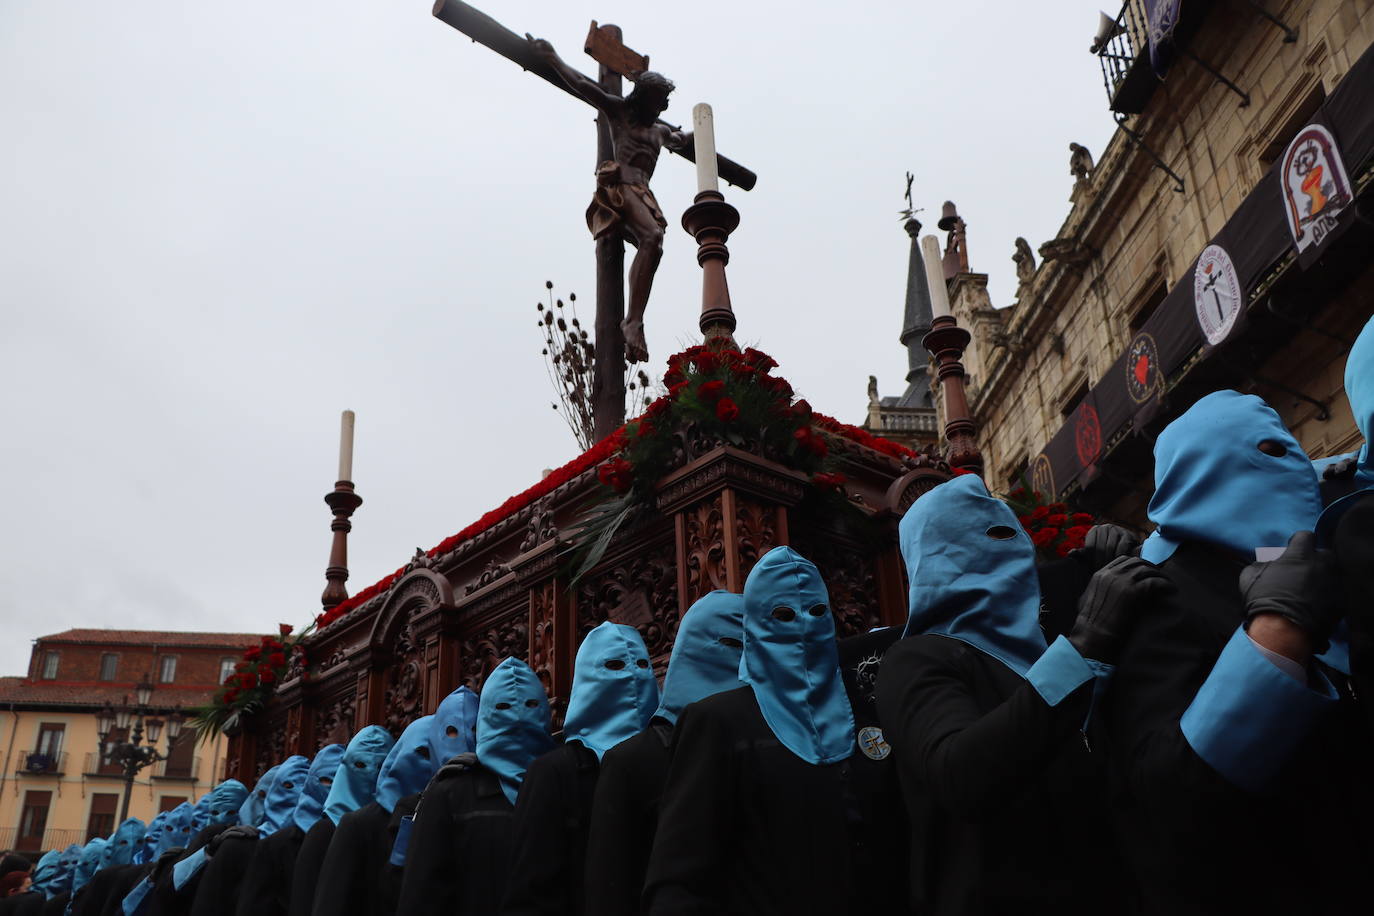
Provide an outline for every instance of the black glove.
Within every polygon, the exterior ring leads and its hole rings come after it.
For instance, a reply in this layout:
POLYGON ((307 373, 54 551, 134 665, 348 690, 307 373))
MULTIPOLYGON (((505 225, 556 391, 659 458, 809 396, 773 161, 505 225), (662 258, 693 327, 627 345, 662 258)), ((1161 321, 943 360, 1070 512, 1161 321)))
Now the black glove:
POLYGON ((1083 547, 1070 552, 1069 556, 1088 567, 1092 571, 1100 570, 1117 557, 1137 555, 1141 541, 1135 534, 1124 528, 1111 524, 1094 525, 1086 536, 1083 547))
POLYGON ((1323 470, 1322 479, 1327 480, 1341 480, 1353 478, 1355 472, 1358 468, 1358 456, 1352 456, 1330 464, 1323 470))
POLYGON ((437 775, 436 779, 445 779, 475 768, 478 762, 476 752, 469 751, 458 754, 451 758, 442 766, 437 775))
POLYGON ((1256 615, 1271 613, 1285 617, 1312 638, 1314 655, 1325 651, 1331 631, 1341 615, 1340 580, 1334 557, 1330 551, 1317 549, 1315 533, 1300 530, 1292 536, 1283 554, 1275 561, 1250 563, 1240 574, 1239 585, 1246 607, 1247 625, 1256 615))
POLYGON ((230 839, 257 839, 259 832, 256 827, 245 825, 235 825, 225 829, 209 841, 207 845, 207 855, 212 856, 216 853, 221 844, 230 839))
POLYGON ((1172 590, 1173 586, 1154 565, 1139 557, 1118 556, 1093 575, 1078 603, 1078 614, 1068 638, 1083 657, 1109 664, 1115 664, 1135 619, 1138 607, 1148 599, 1155 598, 1172 590))

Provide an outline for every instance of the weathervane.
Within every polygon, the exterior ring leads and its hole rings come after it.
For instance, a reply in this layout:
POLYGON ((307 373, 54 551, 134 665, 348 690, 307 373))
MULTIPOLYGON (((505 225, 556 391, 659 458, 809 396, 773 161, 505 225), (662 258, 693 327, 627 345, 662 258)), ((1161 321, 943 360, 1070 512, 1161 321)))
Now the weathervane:
POLYGON ((914 209, 914 204, 912 190, 914 178, 914 174, 909 171, 905 172, 905 190, 904 197, 907 204, 907 207, 899 212, 899 218, 904 222, 913 219, 916 213, 922 212, 924 208, 914 209))

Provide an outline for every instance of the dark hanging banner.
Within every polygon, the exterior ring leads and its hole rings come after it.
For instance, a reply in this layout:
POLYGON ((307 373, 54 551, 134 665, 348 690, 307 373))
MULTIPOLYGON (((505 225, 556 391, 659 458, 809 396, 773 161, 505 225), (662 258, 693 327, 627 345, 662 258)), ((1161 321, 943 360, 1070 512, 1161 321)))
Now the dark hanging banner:
POLYGON ((1179 21, 1181 0, 1144 0, 1146 15, 1151 66, 1154 72, 1160 79, 1164 78, 1175 56, 1174 33, 1179 21))

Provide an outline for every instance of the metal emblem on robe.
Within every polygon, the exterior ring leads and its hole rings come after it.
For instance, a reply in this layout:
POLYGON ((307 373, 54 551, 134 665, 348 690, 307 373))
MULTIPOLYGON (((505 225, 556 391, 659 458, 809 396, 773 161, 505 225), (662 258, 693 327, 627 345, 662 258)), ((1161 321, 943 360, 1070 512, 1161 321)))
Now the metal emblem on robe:
POLYGON ((891 747, 886 741, 880 728, 873 726, 868 726, 861 729, 857 734, 857 744, 862 753, 870 759, 877 761, 887 758, 891 752, 891 747))
POLYGON ((1352 200, 1350 184, 1340 152, 1330 132, 1320 125, 1308 125, 1293 139, 1283 157, 1280 178, 1289 228, 1300 256, 1309 249, 1322 244, 1336 227, 1339 214, 1352 200))

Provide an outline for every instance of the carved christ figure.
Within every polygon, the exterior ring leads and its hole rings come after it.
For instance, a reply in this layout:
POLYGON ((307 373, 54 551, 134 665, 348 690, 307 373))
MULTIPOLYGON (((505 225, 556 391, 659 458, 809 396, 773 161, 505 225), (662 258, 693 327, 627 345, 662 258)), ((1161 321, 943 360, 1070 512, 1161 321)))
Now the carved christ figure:
POLYGON ((572 92, 596 107, 608 123, 616 158, 601 163, 597 171, 597 187, 585 218, 595 239, 618 233, 638 249, 629 270, 627 313, 622 323, 626 358, 631 362, 648 361, 643 319, 653 280, 662 256, 664 232, 668 224, 649 186, 661 148, 680 149, 688 142, 684 134, 656 121, 666 108, 675 84, 657 72, 647 71, 638 76, 634 90, 625 98, 613 95, 566 64, 548 41, 525 35, 533 50, 547 61, 572 92))

